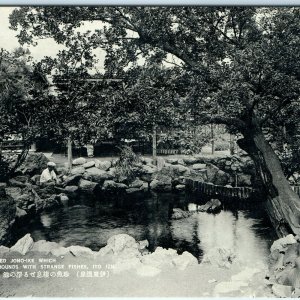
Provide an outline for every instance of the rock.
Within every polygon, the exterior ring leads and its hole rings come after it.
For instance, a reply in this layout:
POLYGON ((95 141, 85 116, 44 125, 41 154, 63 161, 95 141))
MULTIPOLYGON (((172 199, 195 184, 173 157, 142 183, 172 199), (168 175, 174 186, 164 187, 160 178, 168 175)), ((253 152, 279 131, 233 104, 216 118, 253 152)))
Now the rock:
POLYGON ((139 188, 143 186, 144 183, 145 182, 137 178, 136 180, 135 180, 131 183, 129 185, 130 188, 139 188))
POLYGON ((139 250, 143 250, 149 247, 149 243, 148 240, 143 240, 138 242, 138 246, 139 250))
POLYGON ((228 174, 221 170, 218 170, 216 174, 215 175, 213 183, 216 185, 218 185, 225 186, 228 182, 230 178, 230 176, 228 174))
POLYGON ((170 164, 174 165, 178 164, 178 159, 176 158, 170 158, 166 159, 166 162, 170 164))
POLYGON ((31 247, 31 251, 34 251, 39 252, 45 254, 49 254, 53 249, 57 249, 61 247, 60 246, 58 243, 54 242, 49 242, 45 240, 40 240, 34 243, 32 249, 31 247))
POLYGON ((84 179, 92 181, 98 183, 102 184, 105 180, 109 180, 113 178, 109 173, 103 170, 101 170, 95 167, 94 167, 87 169, 83 177, 84 179))
POLYGON ((193 157, 185 157, 184 159, 183 157, 183 162, 188 165, 193 165, 199 162, 199 160, 197 158, 193 157))
POLYGON ((173 176, 176 177, 184 175, 186 175, 190 174, 190 169, 188 167, 178 164, 176 165, 171 165, 165 169, 173 170, 173 176))
POLYGON ((163 268, 165 266, 173 266, 174 268, 173 259, 178 256, 176 250, 172 249, 165 249, 161 247, 157 247, 155 251, 153 253, 143 256, 142 256, 141 260, 143 264, 148 265, 159 268, 163 268))
POLYGON ((107 171, 111 168, 112 164, 111 161, 99 161, 98 165, 97 163, 97 168, 101 169, 99 170, 107 171))
POLYGON ((33 176, 32 176, 30 180, 33 184, 38 185, 40 184, 40 177, 42 177, 38 174, 33 176))
POLYGON ((3 257, 4 254, 10 251, 11 250, 7 247, 2 245, 0 247, 0 257, 3 257))
POLYGON ((36 174, 41 174, 43 170, 47 167, 47 164, 49 161, 46 156, 42 153, 28 153, 28 154, 24 162, 23 163, 17 170, 24 174, 28 174, 28 175, 32 176, 36 174))
POLYGON ((117 255, 120 254, 125 250, 129 249, 133 249, 137 251, 138 252, 139 245, 135 240, 134 238, 126 234, 117 234, 119 235, 115 235, 109 238, 107 242, 107 246, 112 250, 113 254, 117 255))
POLYGON ((97 187, 98 187, 98 183, 93 182, 88 180, 82 179, 79 182, 79 187, 80 191, 88 193, 94 193, 97 187))
POLYGON ((218 174, 219 168, 214 165, 210 163, 207 163, 206 165, 206 169, 207 179, 208 181, 214 183, 215 181, 216 175, 218 174))
POLYGON ((151 190, 155 191, 164 192, 168 192, 172 190, 172 181, 171 177, 162 174, 158 174, 154 180, 150 183, 150 186, 151 190))
POLYGON ((173 212, 171 218, 171 219, 176 220, 177 220, 189 217, 191 214, 190 212, 181 210, 182 209, 177 208, 173 208, 173 212))
POLYGON ((50 251, 51 253, 52 254, 57 257, 63 256, 69 253, 70 253, 68 248, 62 247, 58 247, 60 248, 55 248, 50 251))
POLYGON ((87 161, 85 158, 81 157, 80 157, 76 159, 74 159, 72 164, 76 166, 85 164, 87 161))
POLYGON ((122 183, 118 183, 112 180, 107 180, 103 182, 102 190, 108 192, 123 191, 128 188, 128 186, 122 183))
POLYGON ((147 165, 153 165, 153 159, 146 157, 141 157, 140 160, 141 158, 141 162, 147 165))
POLYGON ((284 298, 290 298, 292 294, 292 287, 290 286, 283 285, 279 284, 275 284, 272 286, 272 290, 273 294, 277 297, 284 298))
POLYGON ((183 184, 179 184, 175 186, 175 190, 182 191, 186 190, 185 189, 185 185, 183 184))
POLYGON ((13 251, 18 252, 23 255, 24 255, 32 248, 34 243, 32 239, 30 234, 26 234, 24 237, 19 240, 18 240, 16 244, 10 248, 10 251, 13 251))
POLYGON ((192 167, 193 170, 202 170, 206 169, 206 164, 193 164, 192 167))
POLYGON ((277 249, 280 251, 284 251, 287 247, 287 246, 298 242, 292 234, 290 234, 285 237, 279 239, 273 242, 273 243, 270 249, 271 251, 272 252, 277 249))
MULTIPOLYGON (((134 238, 126 234, 119 234, 113 236, 107 241, 107 245, 99 250, 98 255, 102 256, 111 255, 112 257, 116 257, 118 261, 128 260, 129 259, 142 257, 139 249, 139 245, 135 240, 134 238)), ((122 268, 124 267, 123 265, 122 268)))
POLYGON ((151 165, 143 165, 141 169, 141 173, 144 174, 150 174, 150 175, 156 172, 157 170, 157 168, 155 166, 151 165))
POLYGON ((66 194, 62 193, 58 195, 60 199, 61 202, 63 203, 67 203, 69 200, 69 198, 66 194))
POLYGON ((16 213, 16 204, 12 197, 6 194, 5 189, 3 188, 1 189, 0 190, 1 193, 0 198, 0 244, 4 243, 5 242, 9 239, 11 231, 12 226, 15 219, 16 213))
POLYGON ((16 218, 20 218, 18 219, 23 218, 26 216, 27 216, 27 212, 24 210, 18 207, 17 206, 16 213, 16 218))
POLYGON ((85 173, 86 169, 82 166, 77 166, 79 167, 72 168, 71 173, 70 171, 71 175, 83 175, 85 173))
POLYGON ((199 206, 198 209, 199 211, 204 212, 215 213, 219 212, 222 208, 222 203, 217 199, 211 199, 204 205, 199 206))
POLYGON ((63 186, 64 185, 65 186, 76 186, 81 178, 82 178, 82 175, 80 174, 74 174, 76 175, 71 175, 65 178, 63 186))
POLYGON ((141 189, 139 188, 129 188, 127 189, 126 190, 126 194, 132 194, 130 195, 135 194, 141 192, 141 189))
POLYGON ((44 210, 49 211, 53 210, 53 209, 58 207, 61 206, 60 197, 57 195, 51 195, 51 196, 45 199, 44 199, 37 204, 36 210, 39 212, 44 210))
POLYGON ((146 265, 142 265, 138 267, 136 272, 137 274, 138 275, 144 277, 153 277, 157 275, 161 272, 161 269, 158 268, 153 266, 146 265))
POLYGON ((64 188, 64 192, 68 197, 75 198, 77 195, 77 193, 79 189, 78 186, 67 186, 64 188))
POLYGON ((71 254, 72 254, 77 257, 87 257, 89 258, 94 255, 93 251, 89 248, 81 246, 71 246, 67 248, 71 254))
MULTIPOLYGON (((295 261, 298 257, 300 252, 299 253, 300 248, 300 244, 299 243, 295 243, 288 246, 286 251, 285 252, 283 259, 283 265, 285 266, 289 264, 294 266, 295 265, 295 261)), ((278 249, 277 250, 278 252, 278 249)), ((273 252, 274 254, 274 251, 273 252)))
POLYGON ((190 253, 186 251, 185 251, 180 255, 178 256, 173 258, 172 262, 175 267, 176 267, 180 270, 184 270, 189 266, 193 266, 198 265, 198 261, 196 257, 195 257, 190 253))
POLYGON ((243 174, 239 174, 238 177, 238 186, 252 186, 251 177, 251 175, 243 174))
POLYGON ((205 263, 209 263, 216 266, 222 267, 229 268, 236 258, 236 256, 232 250, 227 248, 220 248, 216 247, 218 248, 213 248, 208 251, 208 252, 204 254, 202 262, 205 263))
POLYGON ((85 169, 87 169, 95 166, 95 161, 89 161, 85 163, 82 165, 85 169))

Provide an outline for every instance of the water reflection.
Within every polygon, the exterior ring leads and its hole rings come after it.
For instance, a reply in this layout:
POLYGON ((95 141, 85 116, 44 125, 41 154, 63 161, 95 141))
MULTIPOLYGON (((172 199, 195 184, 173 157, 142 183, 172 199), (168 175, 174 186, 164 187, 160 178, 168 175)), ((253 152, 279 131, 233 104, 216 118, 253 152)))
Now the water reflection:
POLYGON ((148 239, 150 246, 150 250, 154 250, 157 246, 176 248, 178 252, 189 251, 199 258, 210 249, 216 247, 223 247, 233 249, 244 262, 263 261, 267 255, 270 242, 274 237, 274 233, 269 224, 264 218, 260 208, 238 210, 237 208, 223 211, 217 215, 195 212, 191 217, 180 220, 171 220, 172 209, 176 207, 192 211, 197 211, 197 206, 190 197, 181 197, 168 194, 152 195, 143 199, 139 198, 123 199, 100 199, 96 202, 84 202, 79 205, 64 207, 54 212, 45 214, 21 228, 15 228, 16 235, 15 240, 30 232, 35 240, 44 239, 57 242, 64 246, 75 245, 83 245, 96 250, 105 245, 108 238, 115 234, 124 233, 130 234, 138 240, 148 239))

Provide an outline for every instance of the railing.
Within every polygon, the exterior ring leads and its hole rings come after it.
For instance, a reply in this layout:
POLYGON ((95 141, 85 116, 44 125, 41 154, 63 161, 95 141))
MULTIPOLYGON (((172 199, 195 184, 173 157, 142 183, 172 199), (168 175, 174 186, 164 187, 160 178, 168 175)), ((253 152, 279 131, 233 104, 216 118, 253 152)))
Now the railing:
POLYGON ((251 197, 255 191, 253 188, 247 187, 232 187, 216 185, 199 181, 193 179, 187 178, 186 181, 186 188, 194 192, 207 195, 210 196, 220 196, 230 198, 235 198, 246 199, 251 198, 251 197))

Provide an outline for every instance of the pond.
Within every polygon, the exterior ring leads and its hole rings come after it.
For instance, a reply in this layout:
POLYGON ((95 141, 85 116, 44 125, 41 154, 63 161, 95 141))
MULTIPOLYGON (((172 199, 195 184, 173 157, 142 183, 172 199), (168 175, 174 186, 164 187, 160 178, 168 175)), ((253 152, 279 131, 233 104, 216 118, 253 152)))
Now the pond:
POLYGON ((138 197, 100 198, 93 201, 88 197, 83 197, 75 204, 69 204, 50 213, 44 213, 21 227, 14 228, 14 242, 29 232, 35 241, 43 239, 58 242, 63 246, 80 245, 89 247, 93 250, 97 250, 106 245, 108 238, 115 234, 126 233, 133 236, 137 240, 147 239, 150 245, 149 250, 153 251, 158 246, 177 249, 179 253, 189 251, 200 260, 209 249, 216 247, 223 247, 233 249, 244 259, 250 261, 257 260, 264 261, 269 253, 269 248, 276 235, 264 211, 261 203, 242 203, 238 201, 224 205, 223 210, 217 215, 200 212, 196 212, 186 219, 172 220, 171 216, 173 208, 180 208, 184 210, 195 210, 198 202, 192 195, 184 194, 149 194, 138 197))

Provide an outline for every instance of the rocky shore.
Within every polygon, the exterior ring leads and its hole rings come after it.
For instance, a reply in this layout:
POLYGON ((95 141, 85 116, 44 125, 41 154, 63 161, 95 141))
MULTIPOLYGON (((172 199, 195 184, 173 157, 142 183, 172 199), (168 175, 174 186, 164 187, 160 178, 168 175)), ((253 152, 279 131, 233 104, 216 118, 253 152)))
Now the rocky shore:
POLYGON ((148 244, 147 240, 138 242, 131 236, 124 234, 113 236, 107 241, 107 245, 96 252, 88 248, 80 246, 72 246, 65 248, 54 242, 40 241, 34 242, 28 233, 11 248, 0 247, 1 257, 7 262, 2 267, 8 264, 18 266, 18 270, 0 270, 1 280, 2 296, 151 296, 231 296, 248 297, 271 296, 271 290, 264 282, 266 271, 265 266, 261 265, 245 266, 238 259, 233 259, 232 253, 227 252, 223 249, 215 249, 204 257, 201 263, 191 254, 186 251, 179 255, 176 250, 158 247, 151 253, 147 250, 148 244), (29 270, 23 265, 35 265, 35 268, 29 270), (20 279, 13 273, 22 272, 22 276, 20 279), (29 273, 28 277, 24 277, 25 272, 29 273), (34 277, 29 275, 35 273, 34 277))
POLYGON ((160 158, 155 166, 151 158, 140 157, 132 167, 134 176, 130 178, 119 173, 118 161, 114 160, 110 161, 88 160, 82 157, 73 160, 73 168, 69 174, 66 167, 58 167, 57 172, 63 182, 60 186, 50 185, 44 186, 39 183, 40 173, 46 168, 48 160, 42 153, 31 153, 14 178, 5 183, 1 183, 2 195, 5 199, 13 199, 2 204, 2 209, 7 211, 7 217, 1 216, 1 222, 5 223, 0 229, 0 242, 5 241, 11 223, 15 220, 24 220, 45 210, 52 210, 70 201, 76 201, 79 194, 87 194, 91 195, 101 193, 106 196, 131 195, 139 195, 150 191, 159 193, 164 192, 181 192, 185 190, 185 178, 191 178, 219 185, 234 185, 238 175, 240 186, 250 186, 254 180, 254 167, 248 156, 240 157, 236 156, 226 157, 217 157, 189 156, 181 158, 170 158, 164 159, 160 158))

